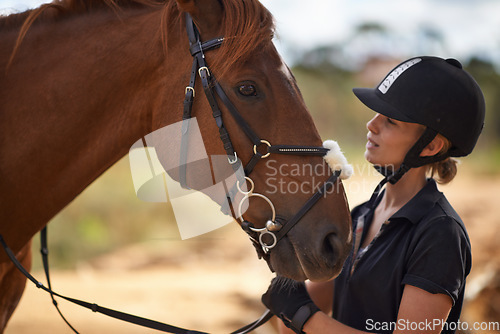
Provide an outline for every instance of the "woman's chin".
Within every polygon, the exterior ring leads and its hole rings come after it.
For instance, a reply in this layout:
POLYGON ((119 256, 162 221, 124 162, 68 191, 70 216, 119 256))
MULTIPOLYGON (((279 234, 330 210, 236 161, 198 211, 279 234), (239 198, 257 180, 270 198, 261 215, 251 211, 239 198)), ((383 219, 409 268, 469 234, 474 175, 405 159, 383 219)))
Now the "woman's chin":
POLYGON ((376 159, 373 156, 369 150, 366 150, 364 154, 364 157, 366 161, 372 164, 378 164, 376 159))

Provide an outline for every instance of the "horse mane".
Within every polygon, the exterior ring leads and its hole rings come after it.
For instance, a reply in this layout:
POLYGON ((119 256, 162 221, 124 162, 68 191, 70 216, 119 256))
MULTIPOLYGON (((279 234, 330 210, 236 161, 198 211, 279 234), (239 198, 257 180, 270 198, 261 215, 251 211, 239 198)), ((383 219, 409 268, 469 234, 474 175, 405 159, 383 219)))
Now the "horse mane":
POLYGON ((19 13, 15 13, 7 16, 0 16, 0 28, 4 29, 21 27, 27 24, 32 25, 35 21, 39 22, 56 21, 72 15, 76 15, 99 10, 105 8, 117 11, 121 8, 136 6, 147 6, 152 7, 164 5, 164 1, 158 0, 54 0, 50 3, 45 3, 34 9, 19 13))
MULTIPOLYGON (((265 46, 270 44, 274 36, 275 30, 275 25, 273 15, 257 0, 218 0, 224 9, 223 13, 222 24, 223 28, 222 33, 224 40, 216 58, 210 66, 216 72, 218 77, 223 77, 236 63, 243 63, 259 50, 263 50, 265 46)), ((166 16, 170 22, 175 21, 180 21, 185 25, 184 14, 179 12, 174 0, 166 2, 175 4, 167 12, 166 16)), ((184 29, 180 29, 182 34, 186 34, 184 29)))
POLYGON ((224 29, 222 33, 225 38, 218 56, 213 65, 214 69, 219 72, 221 77, 237 63, 243 63, 259 50, 263 50, 265 46, 269 45, 273 39, 275 30, 274 19, 271 13, 257 0, 221 0, 224 10, 223 25, 224 29))
MULTIPOLYGON (((249 59, 250 55, 259 50, 270 43, 274 35, 274 20, 270 12, 257 0, 218 0, 224 8, 222 21, 223 29, 222 35, 226 37, 214 62, 211 66, 222 76, 235 64, 249 59)), ((27 32, 34 23, 53 22, 75 15, 101 10, 112 10, 119 15, 120 11, 125 8, 138 7, 163 8, 162 23, 163 41, 166 46, 166 27, 172 27, 175 23, 184 22, 184 15, 179 10, 174 0, 55 0, 51 3, 43 4, 38 8, 0 18, 0 28, 4 29, 13 28, 20 28, 19 36, 17 40, 8 65, 10 65, 27 32)), ((181 29, 183 34, 185 29, 181 29)))

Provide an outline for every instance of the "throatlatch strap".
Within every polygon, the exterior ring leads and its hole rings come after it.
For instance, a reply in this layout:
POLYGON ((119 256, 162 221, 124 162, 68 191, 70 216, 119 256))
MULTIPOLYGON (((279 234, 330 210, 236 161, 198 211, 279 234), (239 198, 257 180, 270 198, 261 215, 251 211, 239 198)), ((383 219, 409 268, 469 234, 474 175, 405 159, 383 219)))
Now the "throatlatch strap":
MULTIPOLYGON (((179 175, 179 181, 182 188, 190 189, 187 183, 187 157, 189 145, 189 124, 192 112, 192 107, 195 95, 195 87, 197 72, 200 67, 206 67, 203 51, 204 51, 220 47, 220 46, 224 38, 218 38, 202 43, 199 38, 199 34, 196 27, 193 22, 191 16, 186 15, 186 27, 188 34, 188 38, 190 42, 190 51, 193 58, 193 62, 191 70, 189 85, 186 87, 183 114, 180 154, 179 175)), ((220 130, 222 136, 226 136, 224 130, 220 130)), ((231 147, 227 150, 235 152, 231 147)), ((200 76, 202 76, 202 71, 200 71, 200 76)), ((208 100, 212 103, 216 102, 208 100)))
POLYGON ((220 136, 229 159, 233 159, 235 163, 236 155, 227 130, 224 125, 222 118, 222 113, 216 100, 213 90, 212 84, 213 80, 209 71, 205 60, 204 51, 216 48, 220 46, 224 38, 218 38, 202 43, 201 44, 199 33, 196 28, 190 15, 186 13, 186 26, 190 43, 190 50, 193 57, 193 69, 199 73, 205 94, 212 110, 213 116, 218 127, 220 136))
POLYGON ((186 178, 187 178, 187 158, 189 143, 189 124, 191 116, 192 111, 192 107, 195 95, 195 90, 196 74, 198 66, 198 61, 196 57, 193 61, 190 78, 189 86, 186 87, 185 92, 185 99, 183 105, 184 105, 182 121, 181 134, 180 159, 179 166, 179 181, 182 188, 189 189, 186 178))

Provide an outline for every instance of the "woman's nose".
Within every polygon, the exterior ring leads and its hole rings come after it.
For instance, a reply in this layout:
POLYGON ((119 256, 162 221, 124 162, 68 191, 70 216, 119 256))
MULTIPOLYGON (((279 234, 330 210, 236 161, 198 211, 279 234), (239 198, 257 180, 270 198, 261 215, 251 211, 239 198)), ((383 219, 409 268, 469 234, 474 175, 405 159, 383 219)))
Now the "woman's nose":
POLYGON ((367 122, 366 126, 369 131, 373 133, 377 133, 377 129, 378 129, 377 125, 377 121, 379 117, 379 114, 376 114, 371 120, 367 122))

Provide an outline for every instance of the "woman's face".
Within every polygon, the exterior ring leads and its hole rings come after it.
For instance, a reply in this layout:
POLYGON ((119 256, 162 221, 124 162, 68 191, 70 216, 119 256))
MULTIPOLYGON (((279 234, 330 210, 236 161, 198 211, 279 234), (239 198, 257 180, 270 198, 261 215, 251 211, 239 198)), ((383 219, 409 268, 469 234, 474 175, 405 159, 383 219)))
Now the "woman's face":
POLYGON ((423 125, 398 121, 385 116, 381 114, 378 114, 367 123, 368 134, 365 155, 365 159, 372 164, 388 167, 399 168, 409 150, 421 136, 425 129, 423 125))

